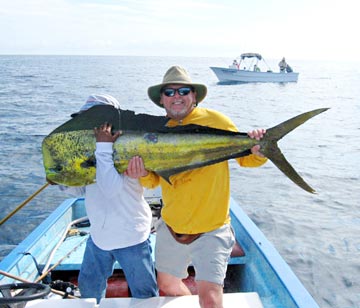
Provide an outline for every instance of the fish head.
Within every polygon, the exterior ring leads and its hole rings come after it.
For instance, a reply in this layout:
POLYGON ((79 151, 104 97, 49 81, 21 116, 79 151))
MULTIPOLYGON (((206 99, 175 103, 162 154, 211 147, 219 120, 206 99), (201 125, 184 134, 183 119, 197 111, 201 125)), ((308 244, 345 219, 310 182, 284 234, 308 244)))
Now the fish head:
POLYGON ((69 186, 82 186, 94 183, 96 175, 96 162, 94 153, 95 149, 95 139, 91 138, 80 138, 68 135, 63 133, 48 135, 43 141, 42 145, 43 161, 46 177, 48 180, 54 183, 69 186), (85 140, 82 143, 78 140, 85 140))

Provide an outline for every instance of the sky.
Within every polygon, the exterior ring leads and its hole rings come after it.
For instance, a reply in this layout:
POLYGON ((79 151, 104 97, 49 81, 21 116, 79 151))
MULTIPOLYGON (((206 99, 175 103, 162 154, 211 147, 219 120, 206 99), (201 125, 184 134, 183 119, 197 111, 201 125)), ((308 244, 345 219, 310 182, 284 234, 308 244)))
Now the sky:
POLYGON ((148 56, 225 57, 234 58, 245 52, 258 52, 266 58, 281 58, 305 60, 322 60, 356 59, 360 54, 360 42, 358 32, 360 28, 360 15, 357 0, 195 0, 173 1, 169 0, 0 0, 0 54, 55 55, 115 55, 148 56))

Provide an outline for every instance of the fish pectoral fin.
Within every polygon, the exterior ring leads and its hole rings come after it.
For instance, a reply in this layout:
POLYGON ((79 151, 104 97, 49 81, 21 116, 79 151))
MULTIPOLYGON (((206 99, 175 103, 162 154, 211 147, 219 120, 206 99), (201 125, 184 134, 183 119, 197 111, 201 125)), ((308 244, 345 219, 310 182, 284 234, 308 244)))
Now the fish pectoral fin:
POLYGON ((171 176, 179 173, 187 171, 192 170, 199 167, 204 166, 203 164, 199 165, 201 166, 197 165, 181 167, 170 169, 159 171, 156 172, 156 173, 169 183, 171 186, 172 184, 170 178, 171 176))
MULTIPOLYGON (((170 180, 171 176, 179 173, 211 165, 224 161, 224 157, 220 157, 222 158, 219 158, 203 162, 195 163, 197 164, 188 165, 171 169, 161 170, 163 171, 157 171, 156 173, 164 179, 170 184, 172 184, 170 180)), ((244 150, 246 151, 242 151, 231 154, 226 156, 226 160, 237 158, 249 155, 251 154, 251 150, 244 150)))
POLYGON ((163 171, 161 172, 157 172, 157 174, 165 180, 171 185, 172 185, 171 181, 170 180, 170 176, 174 174, 175 173, 170 173, 167 171, 163 171))
POLYGON ((165 180, 171 185, 172 185, 171 180, 170 182, 170 177, 173 175, 186 171, 190 170, 189 167, 182 167, 180 168, 170 169, 159 171, 156 173, 160 176, 165 180))
POLYGON ((311 186, 307 184, 286 159, 284 155, 283 155, 276 142, 273 142, 272 144, 268 146, 265 153, 266 157, 272 161, 287 177, 300 187, 307 191, 311 193, 316 193, 316 192, 311 186))

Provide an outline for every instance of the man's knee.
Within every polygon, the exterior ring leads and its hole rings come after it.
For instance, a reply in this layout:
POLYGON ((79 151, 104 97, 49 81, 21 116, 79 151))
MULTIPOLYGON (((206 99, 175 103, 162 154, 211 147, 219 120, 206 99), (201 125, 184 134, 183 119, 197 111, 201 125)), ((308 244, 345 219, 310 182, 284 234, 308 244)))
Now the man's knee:
POLYGON ((166 273, 158 272, 157 280, 159 289, 168 296, 174 296, 191 295, 190 291, 183 282, 182 279, 179 278, 166 273))
POLYGON ((223 288, 221 285, 218 285, 210 282, 202 281, 198 281, 197 286, 198 284, 198 289, 200 306, 203 308, 211 307, 222 308, 223 288))

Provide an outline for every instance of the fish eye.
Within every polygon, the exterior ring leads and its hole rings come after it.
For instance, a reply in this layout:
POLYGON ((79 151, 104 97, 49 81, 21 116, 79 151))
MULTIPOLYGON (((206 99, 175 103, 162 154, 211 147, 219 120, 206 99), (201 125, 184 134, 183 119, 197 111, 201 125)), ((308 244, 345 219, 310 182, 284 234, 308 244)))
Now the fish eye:
POLYGON ((53 172, 60 172, 64 169, 63 168, 61 165, 56 165, 55 167, 51 169, 53 172))
POLYGON ((80 165, 82 168, 86 168, 95 167, 96 165, 96 160, 94 156, 91 157, 80 164, 80 165))

